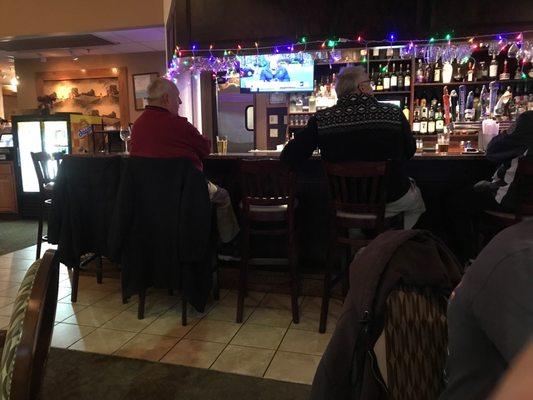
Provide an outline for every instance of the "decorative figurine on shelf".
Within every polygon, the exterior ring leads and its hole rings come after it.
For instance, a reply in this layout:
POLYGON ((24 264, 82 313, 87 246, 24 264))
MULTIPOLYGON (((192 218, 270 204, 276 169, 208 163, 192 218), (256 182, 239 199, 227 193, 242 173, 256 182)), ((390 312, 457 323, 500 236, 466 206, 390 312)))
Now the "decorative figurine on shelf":
POLYGON ((50 115, 50 111, 53 107, 53 103, 57 100, 57 96, 55 92, 50 95, 41 96, 37 97, 38 103, 39 101, 39 105, 38 107, 42 115, 50 115))

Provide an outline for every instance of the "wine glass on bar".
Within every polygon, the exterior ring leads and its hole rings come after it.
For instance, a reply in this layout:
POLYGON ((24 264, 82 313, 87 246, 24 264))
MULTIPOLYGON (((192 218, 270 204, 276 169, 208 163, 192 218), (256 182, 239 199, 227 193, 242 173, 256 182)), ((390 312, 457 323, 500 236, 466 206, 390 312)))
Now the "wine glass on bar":
POLYGON ((121 126, 120 133, 120 137, 122 141, 123 141, 125 146, 125 150, 124 152, 125 154, 129 154, 128 143, 131 138, 131 127, 132 126, 129 125, 125 126, 121 126))

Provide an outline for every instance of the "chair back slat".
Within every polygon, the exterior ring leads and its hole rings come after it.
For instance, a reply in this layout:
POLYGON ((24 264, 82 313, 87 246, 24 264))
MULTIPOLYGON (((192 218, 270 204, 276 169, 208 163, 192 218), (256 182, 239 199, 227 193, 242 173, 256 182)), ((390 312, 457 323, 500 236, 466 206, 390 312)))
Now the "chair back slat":
POLYGON ((368 228, 373 223, 376 229, 383 225, 386 200, 386 176, 388 172, 388 162, 351 162, 333 163, 323 162, 327 177, 330 197, 330 206, 333 212, 337 216, 341 213, 357 214, 358 218, 348 218, 344 216, 337 218, 337 222, 340 226, 348 228, 368 228), (373 217, 374 222, 369 224, 369 217, 373 217), (364 218, 365 222, 361 223, 364 218))
POLYGON ((41 189, 48 183, 54 182, 58 171, 60 161, 62 157, 62 153, 55 153, 51 154, 46 152, 32 152, 31 155, 33 163, 38 180, 39 185, 41 189))

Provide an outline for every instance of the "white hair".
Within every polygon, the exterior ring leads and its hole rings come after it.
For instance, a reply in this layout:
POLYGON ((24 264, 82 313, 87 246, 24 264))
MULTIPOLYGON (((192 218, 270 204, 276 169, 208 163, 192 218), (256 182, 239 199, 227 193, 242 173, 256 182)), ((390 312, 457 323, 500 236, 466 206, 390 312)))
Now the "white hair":
POLYGON ((160 99, 163 95, 169 93, 173 90, 176 90, 177 88, 174 83, 167 79, 159 77, 152 81, 147 88, 147 99, 156 101, 160 99))
POLYGON ((360 83, 369 80, 365 69, 361 66, 348 66, 341 69, 336 82, 335 89, 338 97, 341 97, 345 95, 357 91, 360 83))

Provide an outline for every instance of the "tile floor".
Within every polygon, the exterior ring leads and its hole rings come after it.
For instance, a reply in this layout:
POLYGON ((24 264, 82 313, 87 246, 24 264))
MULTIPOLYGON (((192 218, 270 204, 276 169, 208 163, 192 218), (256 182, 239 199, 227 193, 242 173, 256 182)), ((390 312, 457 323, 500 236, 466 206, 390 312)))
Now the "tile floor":
MULTIPOLYGON (((299 383, 311 384, 317 365, 329 341, 341 308, 341 302, 332 299, 330 306, 328 330, 325 334, 318 334, 318 322, 321 298, 305 297, 301 299, 299 324, 291 323, 290 296, 272 293, 250 292, 246 299, 244 321, 240 324, 235 323, 236 301, 236 292, 221 290, 221 300, 211 304, 203 315, 190 310, 187 327, 181 325, 180 297, 169 296, 166 291, 150 291, 147 296, 145 319, 137 320, 137 304, 135 299, 124 305, 120 295, 120 282, 116 279, 105 278, 103 284, 97 284, 94 277, 80 276, 78 303, 70 303, 70 281, 66 267, 61 265, 58 302, 52 346, 183 365, 299 383)), ((35 253, 35 245, 0 257, 0 328, 7 327, 14 298, 25 271, 32 263, 35 253)))

